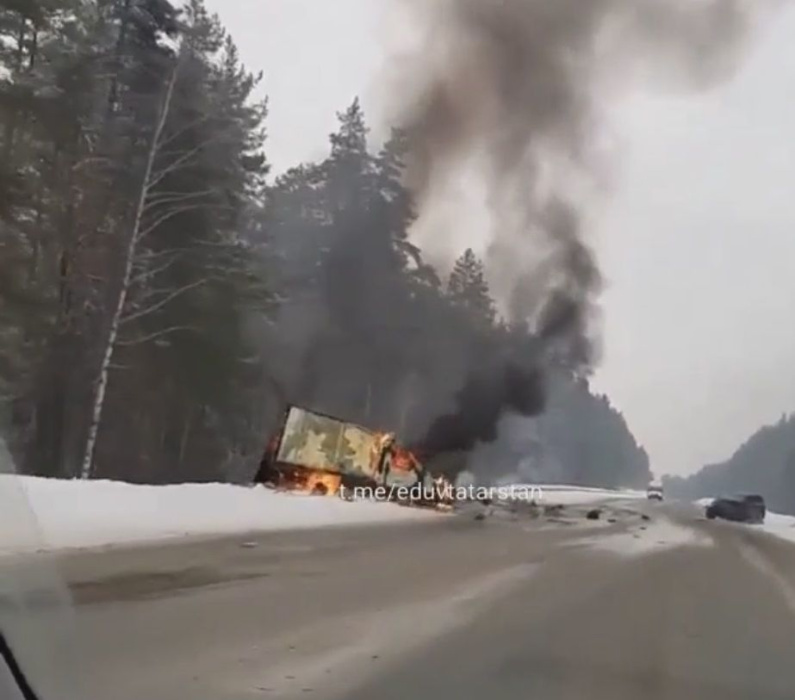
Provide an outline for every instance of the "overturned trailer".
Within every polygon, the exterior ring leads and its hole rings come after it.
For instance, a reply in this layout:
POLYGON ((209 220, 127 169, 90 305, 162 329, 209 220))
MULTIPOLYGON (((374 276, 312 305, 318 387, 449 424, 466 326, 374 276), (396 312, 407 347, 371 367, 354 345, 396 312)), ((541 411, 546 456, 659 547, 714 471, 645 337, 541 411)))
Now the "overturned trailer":
MULTIPOLYGON (((255 481, 281 489, 301 491, 321 495, 351 494, 356 487, 385 487, 387 495, 397 493, 396 487, 423 486, 422 493, 429 493, 435 487, 438 492, 438 480, 427 473, 422 464, 412 453, 397 444, 394 434, 375 431, 356 424, 295 406, 289 406, 285 413, 283 421, 268 445, 255 481)), ((438 498, 425 498, 413 499, 417 505, 437 505, 438 498)))

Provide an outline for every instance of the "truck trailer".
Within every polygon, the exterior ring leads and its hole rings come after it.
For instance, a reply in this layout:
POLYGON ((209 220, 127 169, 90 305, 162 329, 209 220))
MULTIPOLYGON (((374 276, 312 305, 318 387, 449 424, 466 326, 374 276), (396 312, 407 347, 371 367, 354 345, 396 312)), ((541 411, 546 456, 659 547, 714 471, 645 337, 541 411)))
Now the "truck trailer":
POLYGON ((353 423, 295 406, 289 406, 280 425, 267 447, 255 481, 286 490, 295 490, 321 495, 336 495, 343 488, 390 486, 394 484, 409 485, 423 482, 427 477, 422 465, 414 455, 397 444, 394 434, 375 431, 353 423))

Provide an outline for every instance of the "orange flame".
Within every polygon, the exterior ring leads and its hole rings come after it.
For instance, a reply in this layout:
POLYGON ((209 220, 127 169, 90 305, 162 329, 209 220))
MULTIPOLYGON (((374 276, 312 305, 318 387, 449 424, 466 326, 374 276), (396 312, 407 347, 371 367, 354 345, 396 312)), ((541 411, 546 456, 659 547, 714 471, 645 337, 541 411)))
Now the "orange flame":
POLYGON ((341 485, 341 475, 324 472, 314 471, 308 475, 305 484, 305 491, 312 494, 328 496, 334 496, 338 495, 341 485))
POLYGON ((407 472, 410 471, 418 471, 421 467, 420 462, 412 452, 404 448, 397 446, 393 447, 393 455, 392 464, 394 469, 407 472))
POLYGON ((340 474, 302 468, 296 468, 291 470, 281 472, 276 487, 281 490, 323 496, 335 496, 340 493, 342 478, 340 474))

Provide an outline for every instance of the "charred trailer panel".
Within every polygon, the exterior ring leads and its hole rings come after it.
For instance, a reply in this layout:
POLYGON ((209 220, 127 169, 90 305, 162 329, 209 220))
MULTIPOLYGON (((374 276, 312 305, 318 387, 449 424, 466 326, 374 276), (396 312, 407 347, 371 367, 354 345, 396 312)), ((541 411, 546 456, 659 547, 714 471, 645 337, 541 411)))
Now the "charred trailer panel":
POLYGON ((284 488, 331 495, 339 492, 341 486, 374 486, 382 483, 392 439, 391 435, 380 433, 328 416, 293 406, 288 409, 282 426, 270 443, 263 459, 256 481, 284 488))
POLYGON ((414 453, 398 445, 392 433, 374 431, 346 421, 295 406, 289 406, 281 425, 268 444, 255 481, 278 489, 298 491, 320 495, 339 495, 343 486, 352 490, 359 486, 375 488, 385 486, 390 499, 408 505, 449 509, 452 504, 444 496, 445 490, 439 487, 449 483, 444 477, 431 475, 414 453), (401 502, 401 487, 419 487, 420 495, 401 502))

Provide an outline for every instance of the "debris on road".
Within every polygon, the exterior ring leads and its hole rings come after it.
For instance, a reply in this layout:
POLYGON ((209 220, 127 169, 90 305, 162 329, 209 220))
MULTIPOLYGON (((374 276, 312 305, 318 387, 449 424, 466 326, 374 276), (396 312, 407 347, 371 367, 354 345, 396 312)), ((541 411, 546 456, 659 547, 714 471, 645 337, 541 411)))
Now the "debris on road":
MULTIPOLYGON (((617 499, 607 499, 595 507, 593 503, 587 504, 538 503, 534 501, 518 500, 495 501, 493 508, 486 513, 470 514, 474 519, 480 521, 492 516, 497 519, 538 523, 540 527, 549 526, 571 528, 579 527, 588 529, 605 528, 611 525, 626 524, 632 527, 639 527, 642 522, 651 522, 650 518, 643 513, 639 509, 628 507, 617 499)), ((468 512, 462 508, 461 512, 468 512)))
POLYGON ((599 537, 591 536, 578 542, 577 545, 587 544, 598 550, 610 552, 622 556, 640 556, 657 552, 661 550, 685 546, 710 546, 714 543, 711 538, 692 528, 675 523, 661 517, 648 526, 643 525, 619 533, 602 533, 599 537))

